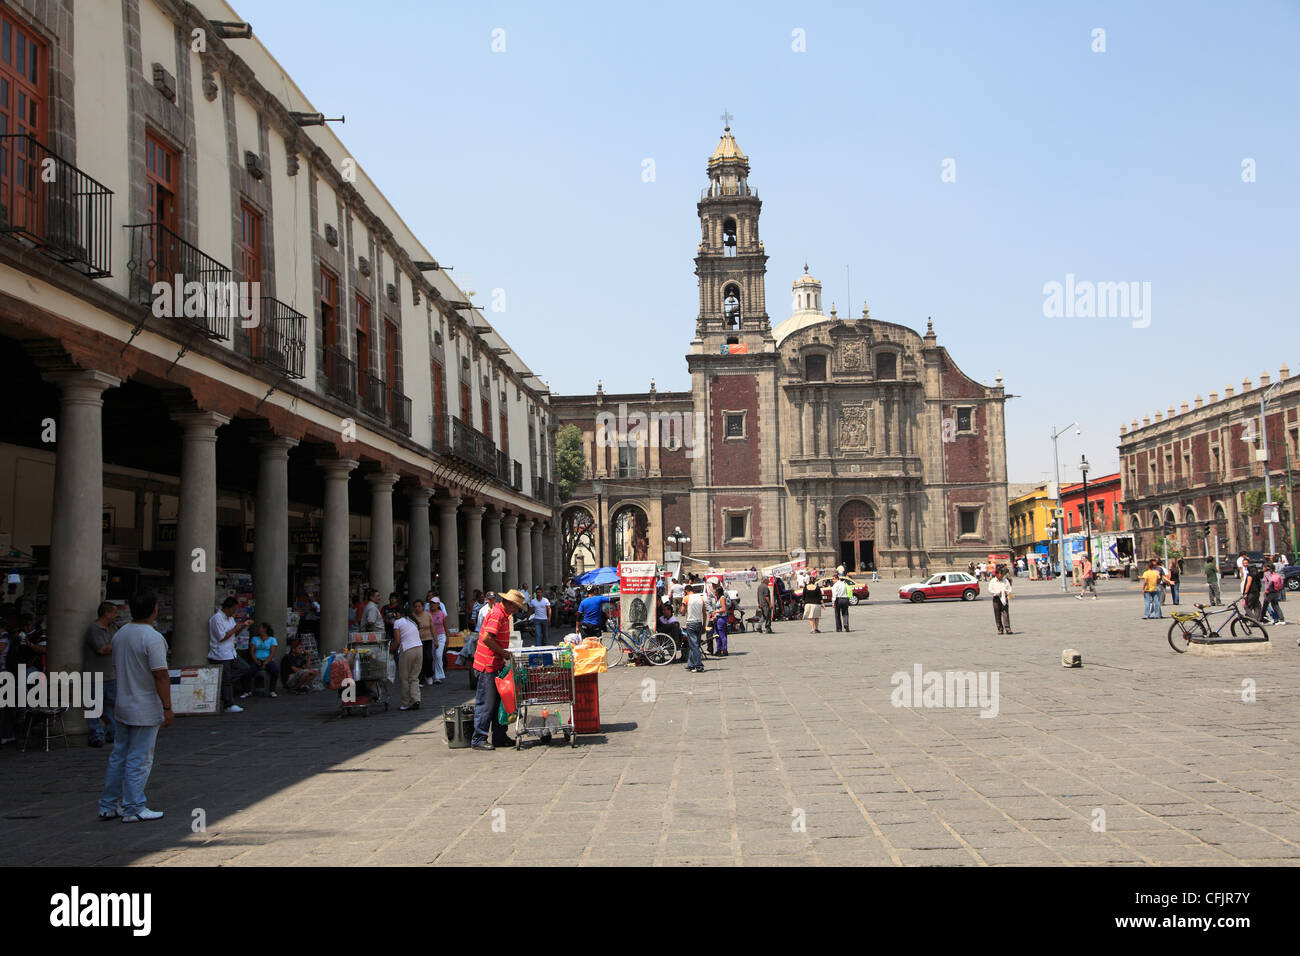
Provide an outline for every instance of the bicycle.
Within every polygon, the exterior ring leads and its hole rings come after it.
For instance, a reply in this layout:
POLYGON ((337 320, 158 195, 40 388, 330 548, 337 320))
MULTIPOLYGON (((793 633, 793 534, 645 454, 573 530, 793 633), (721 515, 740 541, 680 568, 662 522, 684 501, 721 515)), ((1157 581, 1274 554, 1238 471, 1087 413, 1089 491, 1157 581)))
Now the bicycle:
POLYGON ((614 631, 602 633, 600 640, 606 652, 606 667, 612 667, 627 663, 629 657, 637 657, 655 666, 661 666, 672 662, 677 656, 677 643, 671 635, 655 632, 645 625, 634 627, 631 633, 616 625, 614 631))
POLYGON ((1226 625, 1233 637, 1242 640, 1269 641, 1269 636, 1263 624, 1243 614, 1238 606, 1245 598, 1239 598, 1220 611, 1208 612, 1207 605, 1198 603, 1193 605, 1198 611, 1178 611, 1173 614, 1174 620, 1168 631, 1168 641, 1172 649, 1183 654, 1193 639, 1203 644, 1222 639, 1221 633, 1226 625), (1209 626, 1210 613, 1231 615, 1217 628, 1212 630, 1209 626))

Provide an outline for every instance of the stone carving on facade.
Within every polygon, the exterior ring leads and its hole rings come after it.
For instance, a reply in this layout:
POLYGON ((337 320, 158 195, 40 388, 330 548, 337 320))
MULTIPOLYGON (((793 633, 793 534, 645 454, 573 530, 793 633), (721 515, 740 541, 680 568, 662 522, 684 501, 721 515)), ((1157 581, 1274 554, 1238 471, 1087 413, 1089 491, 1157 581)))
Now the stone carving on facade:
POLYGON ((841 360, 842 368, 846 371, 865 371, 867 367, 867 354, 865 341, 858 339, 844 343, 841 353, 841 360))
POLYGON ((820 510, 817 513, 817 540, 819 545, 826 545, 827 527, 826 515, 824 511, 820 510))
POLYGON ((838 448, 848 450, 866 450, 869 446, 870 424, 870 414, 866 401, 862 402, 845 402, 840 405, 838 428, 838 448))
POLYGON ((889 536, 891 545, 897 545, 899 537, 899 528, 898 515, 897 511, 891 509, 889 513, 889 536))

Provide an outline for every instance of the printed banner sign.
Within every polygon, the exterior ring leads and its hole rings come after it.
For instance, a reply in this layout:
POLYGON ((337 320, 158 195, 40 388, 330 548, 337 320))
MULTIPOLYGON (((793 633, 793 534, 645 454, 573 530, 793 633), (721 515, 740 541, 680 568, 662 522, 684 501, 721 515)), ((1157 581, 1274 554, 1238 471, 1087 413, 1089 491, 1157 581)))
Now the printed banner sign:
POLYGON ((642 595, 655 593, 658 570, 656 563, 652 562, 619 562, 618 569, 620 594, 633 594, 642 595))
POLYGON ((178 715, 191 714, 207 714, 216 713, 220 689, 222 668, 218 666, 177 669, 169 670, 173 712, 178 715))

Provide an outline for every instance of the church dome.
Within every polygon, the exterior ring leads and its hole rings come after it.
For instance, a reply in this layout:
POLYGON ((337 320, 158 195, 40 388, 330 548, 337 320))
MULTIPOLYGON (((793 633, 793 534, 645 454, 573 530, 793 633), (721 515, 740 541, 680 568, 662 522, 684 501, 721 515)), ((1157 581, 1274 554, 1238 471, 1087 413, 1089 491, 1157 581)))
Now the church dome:
POLYGON ((718 145, 710 158, 708 165, 712 166, 723 161, 733 160, 747 163, 747 158, 742 152, 729 127, 726 127, 718 145))
POLYGON ((792 283, 793 294, 792 315, 775 327, 773 334, 778 344, 786 337, 798 330, 825 321, 830 321, 822 312, 821 296, 822 288, 821 282, 811 275, 805 262, 804 274, 792 283))

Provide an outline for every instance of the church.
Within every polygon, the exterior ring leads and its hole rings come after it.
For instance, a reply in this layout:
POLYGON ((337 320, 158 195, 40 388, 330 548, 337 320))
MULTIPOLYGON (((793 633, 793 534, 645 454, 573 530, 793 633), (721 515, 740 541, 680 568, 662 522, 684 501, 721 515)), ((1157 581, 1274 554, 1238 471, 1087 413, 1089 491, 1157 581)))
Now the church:
POLYGON ((564 557, 577 570, 629 560, 663 561, 666 552, 682 552, 691 567, 743 568, 781 563, 804 551, 810 565, 903 576, 962 566, 1009 547, 1003 384, 986 387, 960 371, 927 319, 925 332, 871 318, 865 304, 860 318, 823 313, 822 284, 807 271, 793 282, 791 314, 773 327, 766 302, 766 252, 758 230, 762 203, 749 183, 750 163, 727 126, 707 164, 708 183, 696 207, 701 231, 695 257, 700 307, 686 355, 692 390, 628 392, 608 391, 601 381, 593 395, 551 397, 556 427, 574 425, 581 431, 587 469, 561 510, 564 557))

